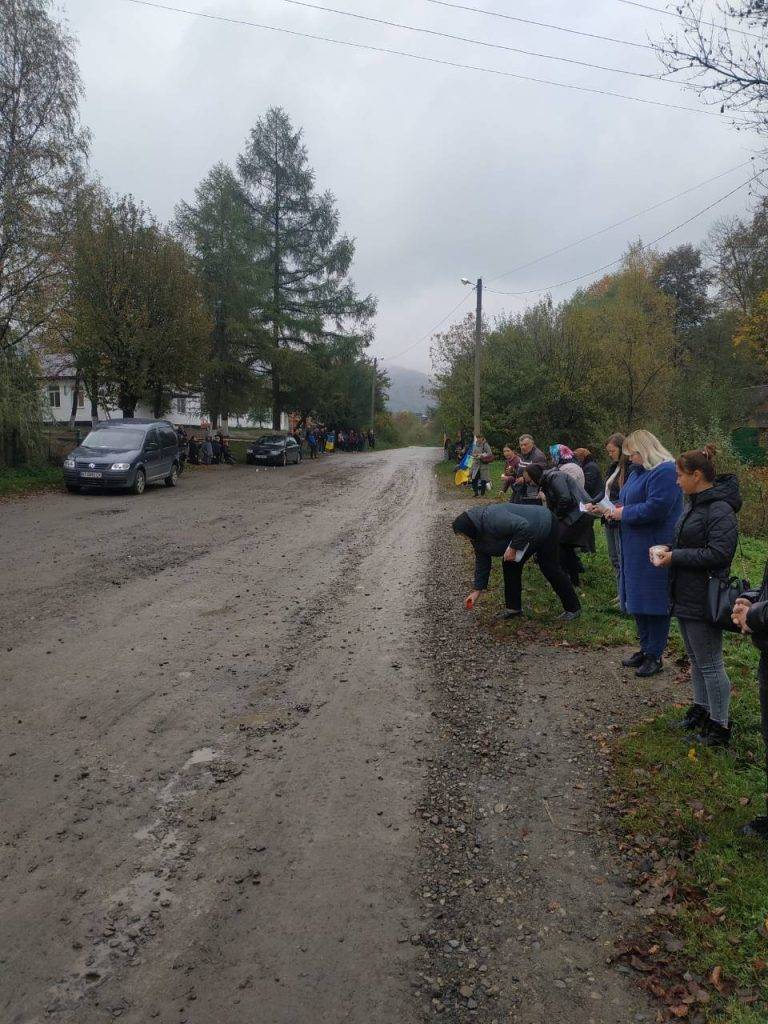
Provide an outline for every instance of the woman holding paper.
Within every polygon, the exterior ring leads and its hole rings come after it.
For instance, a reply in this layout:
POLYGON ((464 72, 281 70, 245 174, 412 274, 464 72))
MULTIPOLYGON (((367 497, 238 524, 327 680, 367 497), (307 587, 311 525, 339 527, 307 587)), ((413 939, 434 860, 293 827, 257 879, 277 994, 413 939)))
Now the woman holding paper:
MULTIPOLYGON (((608 439, 605 446, 610 462, 602 501, 606 503, 603 507, 594 509, 604 514, 602 520, 604 527, 609 558, 613 567, 616 578, 618 592, 620 581, 621 552, 620 523, 607 518, 604 513, 618 502, 620 492, 625 483, 628 471, 627 459, 622 450, 625 438, 621 433, 614 433, 608 439)), ((620 605, 620 596, 616 600, 620 605)))
POLYGON ((606 518, 621 525, 621 555, 620 592, 621 606, 635 618, 640 645, 640 650, 622 662, 625 667, 636 669, 636 676, 643 678, 652 676, 662 671, 662 656, 667 644, 670 625, 669 592, 669 569, 656 567, 650 562, 649 552, 651 547, 672 544, 676 525, 682 513, 682 494, 677 485, 675 459, 654 435, 645 430, 636 430, 625 439, 623 451, 634 467, 619 494, 619 503, 606 513, 606 518))

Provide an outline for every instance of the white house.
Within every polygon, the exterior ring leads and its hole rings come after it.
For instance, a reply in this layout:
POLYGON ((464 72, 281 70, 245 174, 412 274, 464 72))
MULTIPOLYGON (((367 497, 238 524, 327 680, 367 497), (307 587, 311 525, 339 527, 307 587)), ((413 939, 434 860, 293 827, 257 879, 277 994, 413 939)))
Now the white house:
MULTIPOLYGON (((40 379, 43 392, 46 420, 53 423, 69 423, 76 381, 74 368, 65 357, 46 354, 40 357, 42 371, 40 379)), ((210 420, 202 406, 202 396, 195 392, 182 393, 177 391, 172 397, 170 409, 161 417, 177 425, 199 428, 210 424, 210 420)), ((76 422, 85 425, 91 423, 91 404, 82 386, 78 390, 76 422)), ((268 428, 272 426, 271 418, 261 421, 249 418, 236 417, 234 422, 223 422, 224 426, 268 428)), ((98 405, 98 419, 122 419, 121 409, 98 405)), ((135 411, 136 418, 154 418, 153 408, 140 402, 135 411)), ((288 414, 282 413, 282 430, 290 430, 290 420, 288 414)))

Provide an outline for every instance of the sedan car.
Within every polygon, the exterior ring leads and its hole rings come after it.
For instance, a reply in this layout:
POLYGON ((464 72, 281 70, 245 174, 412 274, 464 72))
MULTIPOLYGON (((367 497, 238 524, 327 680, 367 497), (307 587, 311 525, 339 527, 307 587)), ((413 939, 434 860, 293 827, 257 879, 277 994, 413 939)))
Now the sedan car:
POLYGON ((175 430, 169 422, 130 419, 126 420, 104 421, 95 424, 82 443, 65 457, 63 464, 65 486, 69 491, 77 493, 85 487, 132 490, 136 494, 142 494, 148 484, 162 482, 169 487, 177 486, 180 465, 179 445, 175 430))
POLYGON ((247 464, 285 466, 289 463, 300 463, 302 459, 302 452, 300 447, 292 436, 266 435, 248 447, 246 455, 247 464))

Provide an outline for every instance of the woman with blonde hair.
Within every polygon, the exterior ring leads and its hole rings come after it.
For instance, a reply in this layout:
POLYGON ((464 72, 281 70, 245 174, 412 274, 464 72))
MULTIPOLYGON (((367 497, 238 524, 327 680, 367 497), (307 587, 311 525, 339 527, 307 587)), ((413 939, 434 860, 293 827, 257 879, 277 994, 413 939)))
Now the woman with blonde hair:
POLYGON ((624 439, 623 451, 632 467, 620 492, 618 505, 605 517, 621 524, 620 600, 622 608, 634 616, 641 649, 623 662, 624 667, 635 668, 637 677, 650 677, 662 671, 662 656, 667 644, 670 625, 669 568, 656 568, 651 562, 649 552, 652 547, 672 544, 676 525, 682 513, 682 494, 677 485, 677 471, 674 457, 653 434, 645 430, 635 430, 624 439))

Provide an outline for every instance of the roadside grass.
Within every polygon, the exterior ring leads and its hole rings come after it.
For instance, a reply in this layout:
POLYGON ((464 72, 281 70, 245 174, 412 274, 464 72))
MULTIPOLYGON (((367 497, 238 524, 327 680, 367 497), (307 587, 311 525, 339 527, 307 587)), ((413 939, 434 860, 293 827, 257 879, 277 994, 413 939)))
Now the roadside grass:
MULTIPOLYGON (((708 1003, 676 1005, 676 1019, 702 1020, 710 1024, 764 1024, 768 1019, 768 845, 739 834, 747 820, 765 812, 766 781, 756 677, 758 653, 746 638, 727 633, 724 638, 726 664, 733 686, 733 743, 728 752, 711 752, 669 728, 682 709, 670 706, 663 714, 632 729, 614 748, 615 782, 621 813, 620 827, 628 849, 637 848, 638 863, 650 859, 649 875, 672 861, 677 869, 666 906, 674 913, 647 919, 652 950, 654 930, 674 933, 684 945, 674 959, 678 982, 688 970, 709 993, 708 1003)), ((515 639, 597 648, 635 644, 634 624, 614 607, 615 585, 602 529, 596 525, 597 554, 583 556, 582 617, 572 623, 557 623, 560 605, 534 564, 527 566, 524 576, 525 620, 493 621, 504 606, 500 570, 494 565, 490 589, 477 610, 479 621, 499 640, 515 639)), ((745 537, 733 570, 758 585, 768 556, 768 541, 745 537)), ((437 468, 437 476, 465 507, 472 493, 452 486, 453 466, 442 462, 437 468)), ((669 653, 682 666, 682 645, 674 619, 669 653)), ((663 951, 649 960, 648 971, 673 973, 663 951)), ((467 547, 463 568, 471 578, 471 549, 467 547)))
POLYGON ((8 467, 0 467, 0 497, 19 496, 41 490, 63 489, 63 482, 62 469, 58 466, 43 465, 14 468, 8 467))

